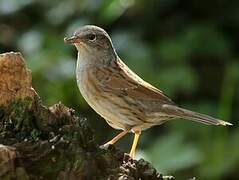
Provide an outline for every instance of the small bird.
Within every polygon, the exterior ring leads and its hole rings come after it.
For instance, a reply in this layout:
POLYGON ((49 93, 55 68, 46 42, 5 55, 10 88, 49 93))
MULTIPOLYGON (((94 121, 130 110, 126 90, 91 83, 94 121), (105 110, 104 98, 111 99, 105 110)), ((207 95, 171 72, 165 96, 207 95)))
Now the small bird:
POLYGON ((76 31, 72 37, 64 38, 65 43, 74 44, 78 51, 76 72, 77 84, 83 97, 87 102, 98 114, 102 116, 111 127, 123 131, 106 143, 105 146, 113 144, 125 135, 130 132, 134 133, 134 138, 130 153, 129 152, 130 157, 134 158, 139 138, 141 131, 145 130, 153 126, 161 124, 175 118, 180 118, 187 119, 209 125, 232 125, 231 123, 202 114, 185 109, 179 107, 168 97, 160 90, 146 82, 133 72, 118 56, 114 48, 110 37, 104 29, 93 25, 86 25, 76 31))

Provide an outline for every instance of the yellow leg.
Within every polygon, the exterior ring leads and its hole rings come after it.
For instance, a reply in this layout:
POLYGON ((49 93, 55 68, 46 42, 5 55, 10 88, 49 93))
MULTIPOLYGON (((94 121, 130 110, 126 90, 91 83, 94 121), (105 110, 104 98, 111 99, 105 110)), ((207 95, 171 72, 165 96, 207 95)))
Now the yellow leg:
POLYGON ((130 154, 129 154, 132 159, 133 159, 135 155, 136 149, 138 143, 139 137, 141 133, 142 132, 138 131, 133 134, 135 134, 134 137, 133 143, 131 149, 130 154))
POLYGON ((115 143, 129 132, 127 131, 123 131, 120 133, 111 140, 104 144, 104 146, 107 145, 111 145, 115 143))

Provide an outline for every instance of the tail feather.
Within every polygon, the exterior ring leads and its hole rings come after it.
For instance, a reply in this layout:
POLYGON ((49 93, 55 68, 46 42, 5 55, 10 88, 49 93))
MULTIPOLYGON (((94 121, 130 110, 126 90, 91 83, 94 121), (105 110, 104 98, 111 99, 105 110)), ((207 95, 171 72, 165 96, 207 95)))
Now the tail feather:
POLYGON ((188 110, 172 105, 163 105, 163 108, 169 112, 176 117, 181 118, 190 119, 190 120, 198 122, 209 125, 221 125, 225 126, 228 125, 232 125, 231 123, 215 118, 212 117, 207 115, 195 112, 188 110))

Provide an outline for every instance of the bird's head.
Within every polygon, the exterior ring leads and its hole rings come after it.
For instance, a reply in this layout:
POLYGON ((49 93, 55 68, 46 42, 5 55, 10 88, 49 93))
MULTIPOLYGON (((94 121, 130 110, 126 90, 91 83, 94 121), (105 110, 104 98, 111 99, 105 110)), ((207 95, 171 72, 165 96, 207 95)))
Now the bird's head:
POLYGON ((75 32, 73 36, 64 38, 65 43, 71 44, 75 45, 79 53, 83 55, 91 55, 103 57, 112 56, 115 52, 110 38, 106 31, 99 27, 92 25, 86 25, 76 31, 75 32))

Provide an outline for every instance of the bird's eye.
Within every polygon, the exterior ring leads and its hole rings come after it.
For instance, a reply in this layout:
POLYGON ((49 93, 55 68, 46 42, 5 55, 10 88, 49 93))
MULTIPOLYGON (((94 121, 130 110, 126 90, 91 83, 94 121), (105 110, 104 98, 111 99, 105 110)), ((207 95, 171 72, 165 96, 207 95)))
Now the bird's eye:
POLYGON ((90 34, 88 37, 88 38, 90 41, 94 41, 96 39, 96 35, 94 34, 90 34))

